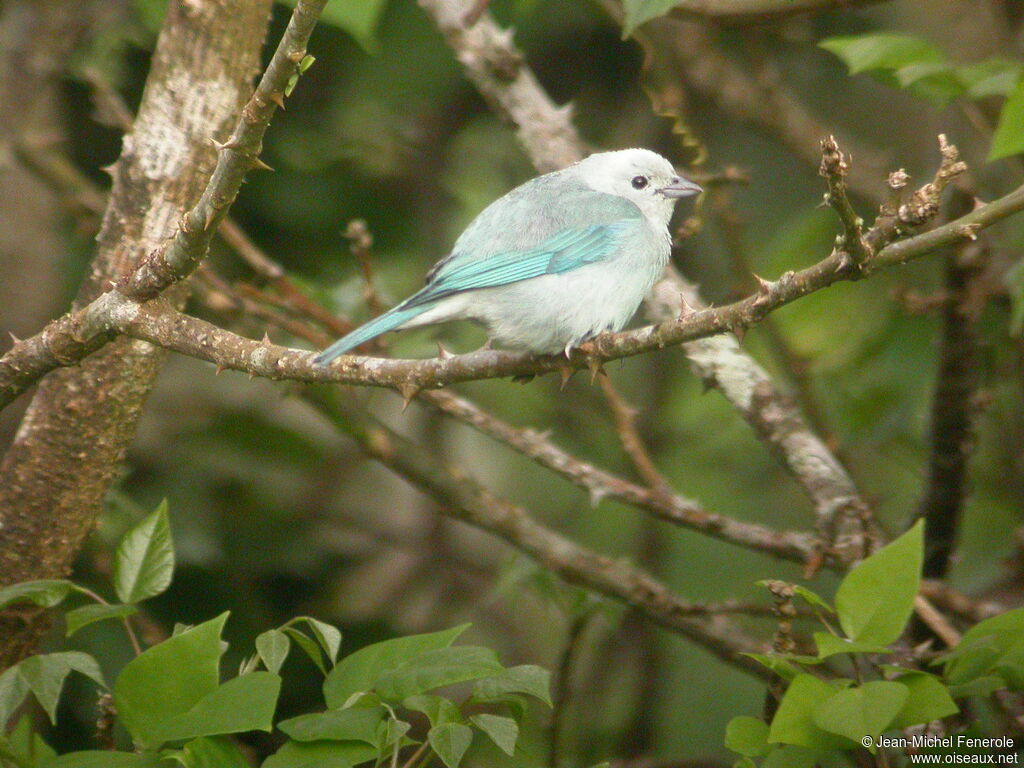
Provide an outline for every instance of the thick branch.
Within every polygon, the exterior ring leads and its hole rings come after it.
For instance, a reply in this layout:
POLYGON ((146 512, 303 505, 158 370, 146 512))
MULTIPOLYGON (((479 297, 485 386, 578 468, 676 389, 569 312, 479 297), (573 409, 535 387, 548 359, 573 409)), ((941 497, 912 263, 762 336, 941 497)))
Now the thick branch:
POLYGON ((542 89, 512 41, 512 31, 499 29, 488 12, 483 12, 471 26, 464 26, 469 5, 461 0, 419 0, 421 6, 430 13, 472 81, 497 112, 511 121, 516 128, 518 136, 530 154, 535 166, 542 173, 560 169, 582 158, 586 152, 571 121, 571 105, 557 107, 542 89))

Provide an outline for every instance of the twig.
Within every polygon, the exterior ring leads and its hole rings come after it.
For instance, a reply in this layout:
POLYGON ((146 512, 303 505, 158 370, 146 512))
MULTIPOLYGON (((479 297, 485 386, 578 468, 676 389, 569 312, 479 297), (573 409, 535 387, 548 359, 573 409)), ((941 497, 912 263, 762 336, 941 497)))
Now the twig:
MULTIPOLYGON (((712 101, 725 113, 768 134, 809 165, 818 166, 821 157, 812 141, 831 132, 829 125, 816 117, 777 77, 749 71, 727 55, 715 38, 715 30, 707 25, 664 17, 644 26, 636 35, 650 51, 651 64, 667 82, 677 82, 687 90, 693 89, 712 101)), ((851 189, 862 199, 874 201, 879 198, 878 180, 885 177, 887 162, 885 154, 866 146, 854 146, 845 140, 857 162, 848 179, 851 189)), ((601 6, 620 24, 622 19, 621 4, 616 0, 603 0, 601 6)))
POLYGON ((863 264, 870 258, 871 252, 863 237, 863 221, 855 212, 847 196, 847 184, 846 179, 850 167, 833 136, 829 136, 821 142, 822 160, 819 172, 826 180, 829 190, 824 200, 835 210, 843 226, 844 233, 836 244, 852 261, 854 266, 863 264))
POLYGON ((670 485, 656 468, 636 425, 637 411, 622 398, 607 375, 599 376, 603 393, 613 415, 621 444, 632 462, 638 474, 651 489, 658 493, 669 493, 670 485))
POLYGON ((555 680, 550 738, 549 765, 553 768, 559 768, 569 762, 568 726, 572 707, 572 700, 574 692, 573 679, 582 649, 584 633, 597 612, 592 608, 574 617, 570 623, 565 645, 560 659, 558 671, 555 680))
POLYGON ((363 296, 373 316, 379 316, 385 308, 375 288, 370 250, 373 243, 373 238, 364 219, 354 219, 347 224, 345 236, 350 242, 350 251, 357 260, 364 282, 363 296))
POLYGON ((169 286, 190 274, 206 254, 215 233, 237 195, 245 176, 250 170, 265 166, 259 159, 263 137, 275 112, 283 103, 291 79, 300 73, 300 66, 306 55, 306 46, 327 0, 299 0, 288 25, 261 79, 228 140, 218 146, 218 161, 211 178, 198 203, 182 217, 178 231, 168 247, 150 254, 133 270, 118 282, 117 290, 125 296, 138 299, 153 298, 169 286))
POLYGON ((464 399, 446 391, 420 393, 421 399, 450 416, 499 441, 587 491, 593 504, 606 497, 645 509, 659 519, 696 530, 749 549, 804 563, 813 550, 813 543, 809 536, 799 532, 779 531, 706 511, 694 502, 665 489, 658 491, 631 483, 570 455, 550 442, 545 435, 532 430, 516 428, 483 411, 464 399))
POLYGON ((229 217, 221 223, 218 233, 224 240, 258 275, 266 280, 299 313, 310 317, 335 336, 341 336, 352 330, 354 326, 349 320, 338 316, 307 296, 287 275, 282 267, 257 246, 239 225, 229 217))
POLYGON ((914 603, 915 614, 949 648, 957 647, 961 639, 961 634, 922 593, 915 596, 914 603))

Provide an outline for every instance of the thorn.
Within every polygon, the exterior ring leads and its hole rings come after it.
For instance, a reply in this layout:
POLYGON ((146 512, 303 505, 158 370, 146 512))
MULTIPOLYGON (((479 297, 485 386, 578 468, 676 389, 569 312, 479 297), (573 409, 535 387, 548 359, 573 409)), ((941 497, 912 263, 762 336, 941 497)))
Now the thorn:
POLYGON ((587 357, 587 365, 591 373, 590 384, 593 385, 599 374, 604 374, 605 372, 603 368, 603 362, 600 358, 594 357, 587 357))
POLYGON ((262 339, 261 344, 265 346, 271 346, 272 343, 267 331, 265 331, 262 339))
POLYGON ((222 372, 226 370, 226 367, 222 364, 218 363, 216 366, 215 371, 215 376, 219 376, 222 372))
POLYGON ((278 107, 282 110, 285 110, 285 105, 284 96, 282 92, 276 92, 269 95, 268 99, 278 107))
POLYGON ((766 280, 755 273, 751 273, 757 282, 758 286, 758 295, 768 295, 772 286, 771 282, 766 280))
POLYGON ((732 328, 733 333, 736 337, 738 342, 742 342, 746 334, 747 330, 746 326, 737 325, 732 328))
POLYGON ((680 310, 677 319, 681 321, 682 320, 689 316, 697 313, 697 310, 691 305, 689 303, 684 295, 681 293, 679 294, 680 310))
POLYGON ((421 390, 420 386, 410 383, 404 383, 396 387, 397 390, 401 395, 403 399, 403 405, 402 412, 404 413, 413 399, 414 399, 421 390))
POLYGON ((449 350, 445 348, 441 342, 437 342, 438 353, 438 357, 443 360, 447 360, 453 358, 454 356, 449 350))
POLYGON ((119 162, 115 161, 108 165, 100 167, 99 170, 103 172, 112 177, 113 177, 119 162))
POLYGON ((18 338, 14 333, 9 331, 9 335, 15 345, 19 343, 20 343, 21 339, 18 338))
POLYGON ((249 381, 250 381, 254 380, 255 376, 255 374, 252 370, 248 372, 248 377, 249 381))
POLYGON ((214 219, 216 216, 216 209, 211 206, 208 210, 205 217, 204 222, 204 229, 207 230, 211 229, 214 219))
POLYGON ((560 377, 560 391, 564 391, 566 386, 576 371, 577 370, 567 363, 559 367, 560 377))
POLYGON ((262 160, 259 156, 251 157, 251 166, 253 170, 260 170, 272 172, 274 171, 274 168, 270 166, 262 160))
POLYGON ((209 138, 210 143, 214 146, 217 151, 221 151, 228 147, 226 142, 221 142, 210 136, 209 138))

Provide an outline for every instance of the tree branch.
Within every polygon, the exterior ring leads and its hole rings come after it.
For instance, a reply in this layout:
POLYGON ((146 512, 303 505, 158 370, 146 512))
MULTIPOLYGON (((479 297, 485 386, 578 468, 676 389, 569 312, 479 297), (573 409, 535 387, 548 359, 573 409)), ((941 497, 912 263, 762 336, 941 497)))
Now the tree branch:
POLYGON ((763 644, 745 636, 733 623, 721 615, 690 616, 702 613, 703 607, 686 602, 644 571, 587 549, 538 523, 523 509, 492 494, 460 470, 442 468, 432 453, 414 444, 374 420, 344 397, 324 397, 311 390, 309 396, 336 419, 340 427, 350 434, 363 452, 391 469, 437 501, 442 514, 482 529, 501 538, 538 561, 542 566, 570 582, 613 598, 636 609, 653 622, 689 638, 728 663, 763 679, 773 676, 764 666, 741 654, 763 648, 763 644))
POLYGON ((131 303, 126 304, 122 299, 147 300, 187 277, 205 256, 212 238, 237 195, 246 173, 261 164, 258 159, 264 134, 277 107, 283 103, 287 86, 305 55, 306 45, 326 0, 301 0, 293 13, 289 24, 260 82, 245 106, 229 139, 218 146, 219 156, 211 178, 197 203, 182 217, 177 231, 167 247, 153 250, 137 266, 122 277, 114 288, 76 312, 69 313, 54 321, 30 340, 31 352, 5 365, 6 355, 0 359, 0 408, 36 380, 55 368, 80 360, 110 340, 113 316, 118 311, 131 311, 131 303))
POLYGON ((83 343, 72 335, 86 328, 108 328, 228 368, 270 378, 387 387, 414 393, 420 389, 442 387, 452 383, 498 377, 537 375, 562 370, 568 365, 581 370, 595 362, 625 358, 752 325, 777 308, 840 281, 857 279, 923 256, 939 248, 975 237, 978 231, 1024 209, 1024 185, 1008 195, 933 230, 887 245, 872 256, 854 275, 838 253, 798 272, 787 272, 774 282, 764 282, 760 292, 728 305, 700 310, 682 317, 631 331, 604 334, 573 352, 568 360, 560 356, 536 356, 525 353, 484 349, 465 354, 428 359, 389 359, 347 355, 326 368, 312 364, 312 354, 245 339, 208 323, 162 310, 160 302, 136 302, 113 292, 89 313, 82 312, 56 322, 43 333, 18 343, 0 361, 0 403, 8 402, 29 383, 23 372, 39 365, 38 358, 51 359, 50 349, 70 349, 83 343))

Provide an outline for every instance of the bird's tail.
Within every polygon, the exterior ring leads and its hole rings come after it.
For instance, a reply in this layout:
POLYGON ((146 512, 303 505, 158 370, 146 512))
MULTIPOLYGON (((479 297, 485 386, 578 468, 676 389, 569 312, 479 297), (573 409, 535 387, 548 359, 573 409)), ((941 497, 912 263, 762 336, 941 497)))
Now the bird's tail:
POLYGON ((374 338, 395 329, 429 309, 430 305, 421 305, 413 307, 405 307, 401 304, 359 327, 334 343, 320 353, 314 360, 315 365, 327 365, 336 358, 374 338))

